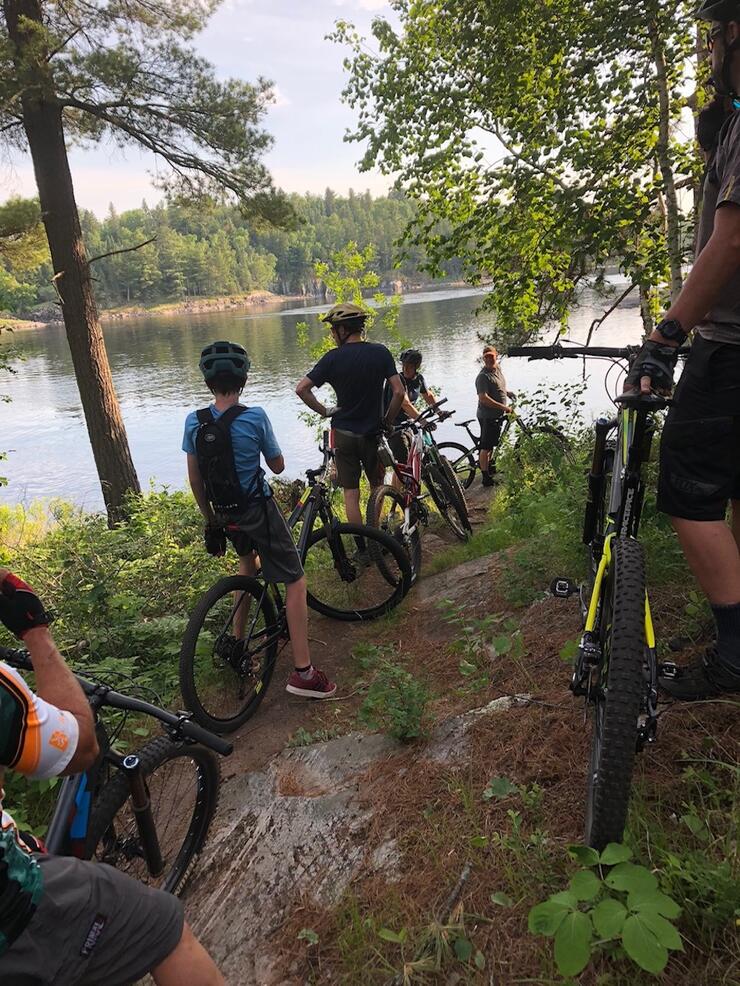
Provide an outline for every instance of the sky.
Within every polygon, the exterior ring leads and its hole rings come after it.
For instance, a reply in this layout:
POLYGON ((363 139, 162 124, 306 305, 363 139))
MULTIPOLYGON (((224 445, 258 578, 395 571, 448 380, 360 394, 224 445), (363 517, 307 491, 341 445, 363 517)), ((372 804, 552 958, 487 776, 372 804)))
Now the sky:
MULTIPOLYGON (((393 15, 387 0, 225 0, 196 42, 197 51, 215 64, 219 76, 253 80, 262 75, 275 83, 277 99, 264 120, 264 127, 274 136, 274 146, 265 158, 276 185, 290 192, 322 192, 328 186, 345 195, 349 188, 381 194, 388 189, 390 180, 376 172, 359 173, 355 163, 361 158, 361 145, 344 143, 343 136, 355 124, 354 112, 340 101, 344 84, 343 49, 325 38, 338 18, 349 20, 367 37, 373 15, 393 15)), ((153 157, 130 147, 124 151, 109 142, 89 151, 71 150, 70 159, 78 204, 103 217, 112 201, 118 211, 139 206, 144 198, 151 204, 161 197, 149 180, 155 166, 153 157)), ((0 201, 14 194, 34 196, 36 192, 29 158, 19 156, 0 165, 0 201)))

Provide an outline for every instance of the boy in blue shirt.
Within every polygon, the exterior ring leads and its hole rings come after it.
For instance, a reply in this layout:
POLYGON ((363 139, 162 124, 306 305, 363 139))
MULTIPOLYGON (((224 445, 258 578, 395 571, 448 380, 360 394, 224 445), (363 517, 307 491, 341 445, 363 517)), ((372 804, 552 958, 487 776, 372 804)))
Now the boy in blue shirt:
POLYGON ((289 693, 314 698, 328 698, 336 692, 336 685, 328 680, 325 674, 312 666, 308 642, 308 621, 305 576, 295 544, 284 518, 275 502, 260 463, 261 454, 273 474, 282 473, 286 465, 266 412, 261 407, 243 407, 238 403, 251 365, 245 349, 236 343, 217 342, 203 349, 199 366, 215 400, 205 412, 191 412, 186 419, 182 448, 187 454, 188 479, 198 506, 206 522, 204 537, 207 552, 216 556, 225 554, 227 537, 239 555, 239 574, 252 577, 256 572, 255 551, 259 553, 263 573, 268 581, 286 584, 286 613, 295 665, 286 687, 289 693), (226 413, 234 462, 218 462, 221 475, 202 476, 196 444, 199 431, 218 421, 226 413), (238 488, 232 497, 237 512, 219 513, 214 491, 227 492, 230 474, 238 488))

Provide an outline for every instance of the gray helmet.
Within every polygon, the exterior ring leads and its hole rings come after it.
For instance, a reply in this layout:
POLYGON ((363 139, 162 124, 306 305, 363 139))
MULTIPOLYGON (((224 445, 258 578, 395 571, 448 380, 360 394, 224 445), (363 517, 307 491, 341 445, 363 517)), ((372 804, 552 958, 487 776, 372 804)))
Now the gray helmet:
POLYGON ((740 21, 740 0, 705 0, 695 14, 696 18, 701 20, 710 21, 727 22, 735 20, 740 21))
POLYGON ((422 360, 422 352, 413 348, 409 348, 400 353, 400 358, 401 364, 410 363, 417 367, 421 366, 422 360))
POLYGON ((199 367, 207 383, 220 373, 229 373, 241 380, 246 381, 251 362, 245 349, 241 345, 227 341, 217 341, 202 350, 199 367))
POLYGON ((368 316, 367 311, 360 307, 352 303, 340 303, 332 307, 320 320, 332 326, 348 323, 352 326, 356 325, 359 332, 368 316))

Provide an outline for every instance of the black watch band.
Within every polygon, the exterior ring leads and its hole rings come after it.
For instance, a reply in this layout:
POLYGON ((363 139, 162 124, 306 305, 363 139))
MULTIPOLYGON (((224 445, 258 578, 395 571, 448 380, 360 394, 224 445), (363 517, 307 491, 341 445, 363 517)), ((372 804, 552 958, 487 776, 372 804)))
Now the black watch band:
POLYGON ((681 324, 678 320, 673 319, 661 321, 656 327, 655 331, 660 333, 666 340, 673 342, 680 346, 687 340, 688 334, 684 330, 681 324))

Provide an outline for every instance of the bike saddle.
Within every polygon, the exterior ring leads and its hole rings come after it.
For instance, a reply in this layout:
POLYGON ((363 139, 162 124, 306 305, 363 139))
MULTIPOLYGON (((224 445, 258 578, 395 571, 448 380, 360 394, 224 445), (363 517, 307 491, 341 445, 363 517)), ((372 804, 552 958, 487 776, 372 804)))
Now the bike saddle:
POLYGON ((653 411, 657 410, 661 410, 667 407, 672 403, 671 399, 657 394, 652 393, 647 395, 639 392, 633 392, 631 393, 624 393, 616 397, 614 401, 625 407, 637 410, 644 409, 653 411))
POLYGON ((460 422, 456 422, 455 425, 457 427, 464 427, 474 422, 477 419, 468 419, 470 420, 460 422))

